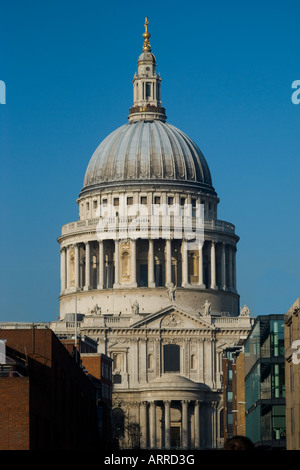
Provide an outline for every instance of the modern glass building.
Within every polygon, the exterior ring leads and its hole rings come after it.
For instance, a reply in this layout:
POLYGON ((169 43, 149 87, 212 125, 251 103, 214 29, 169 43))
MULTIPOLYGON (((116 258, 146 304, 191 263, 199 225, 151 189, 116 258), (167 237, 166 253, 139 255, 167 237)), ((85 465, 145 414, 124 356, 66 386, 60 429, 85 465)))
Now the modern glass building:
POLYGON ((246 412, 246 434, 258 448, 269 449, 286 449, 286 443, 285 392, 285 373, 284 369, 285 365, 284 350, 284 315, 262 315, 257 317, 250 333, 244 344, 245 362, 245 390, 246 412))

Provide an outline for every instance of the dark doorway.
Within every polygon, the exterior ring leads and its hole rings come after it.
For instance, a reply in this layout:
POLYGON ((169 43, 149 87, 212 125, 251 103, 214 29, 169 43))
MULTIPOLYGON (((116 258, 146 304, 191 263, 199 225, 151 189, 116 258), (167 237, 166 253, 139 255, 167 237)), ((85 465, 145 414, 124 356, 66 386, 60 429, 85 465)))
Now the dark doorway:
POLYGON ((162 265, 160 264, 156 264, 155 267, 155 282, 156 286, 163 286, 163 280, 162 265))
POLYGON ((180 448, 180 427, 178 426, 172 426, 170 430, 170 440, 171 448, 180 448))
POLYGON ((139 285, 140 287, 144 287, 148 286, 148 265, 146 264, 141 264, 140 267, 140 274, 139 285))

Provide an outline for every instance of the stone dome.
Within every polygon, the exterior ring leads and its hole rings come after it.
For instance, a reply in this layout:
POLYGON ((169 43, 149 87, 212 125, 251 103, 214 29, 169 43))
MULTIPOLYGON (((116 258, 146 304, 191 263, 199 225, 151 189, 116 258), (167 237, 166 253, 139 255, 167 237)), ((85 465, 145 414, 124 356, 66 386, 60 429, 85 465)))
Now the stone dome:
POLYGON ((186 377, 173 373, 166 373, 150 382, 151 388, 163 388, 167 386, 168 391, 175 390, 186 390, 197 391, 202 390, 207 392, 208 388, 205 384, 200 382, 196 382, 186 377))
POLYGON ((89 163, 85 174, 83 191, 109 185, 140 184, 154 183, 181 184, 188 183, 198 189, 206 192, 215 194, 208 165, 202 153, 195 143, 184 133, 177 128, 160 120, 140 121, 128 123, 120 127, 105 138, 95 151, 89 163))

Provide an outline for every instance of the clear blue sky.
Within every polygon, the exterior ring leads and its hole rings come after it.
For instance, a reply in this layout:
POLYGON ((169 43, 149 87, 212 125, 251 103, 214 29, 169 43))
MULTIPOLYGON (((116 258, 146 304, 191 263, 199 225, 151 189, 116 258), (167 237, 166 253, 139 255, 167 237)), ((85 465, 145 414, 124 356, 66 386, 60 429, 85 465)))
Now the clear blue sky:
POLYGON ((300 0, 186 1, 114 2, 84 1, 15 1, 1 4, 0 35, 1 52, 0 79, 6 83, 6 105, 0 105, 1 276, 0 281, 0 321, 49 321, 57 319, 59 312, 60 273, 58 236, 62 225, 78 218, 76 199, 82 187, 85 170, 93 151, 110 132, 127 122, 128 111, 132 103, 132 80, 142 46, 145 16, 149 17, 152 48, 162 77, 162 101, 167 111, 168 121, 188 134, 200 147, 210 166, 214 186, 220 198, 219 218, 234 223, 240 239, 237 256, 237 283, 242 305, 247 304, 253 315, 286 312, 299 295, 300 267, 299 240, 300 106, 292 103, 292 82, 300 79, 300 0))

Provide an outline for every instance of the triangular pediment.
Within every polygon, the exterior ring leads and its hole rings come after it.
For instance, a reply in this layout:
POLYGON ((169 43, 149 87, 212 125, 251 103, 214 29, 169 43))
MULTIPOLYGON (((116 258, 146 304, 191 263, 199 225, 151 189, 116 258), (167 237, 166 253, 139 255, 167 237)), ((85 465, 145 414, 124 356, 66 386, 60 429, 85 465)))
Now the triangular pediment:
POLYGON ((214 326, 210 322, 210 317, 205 318, 199 314, 195 313, 191 313, 184 310, 174 305, 171 305, 157 312, 147 315, 143 318, 134 323, 131 327, 134 328, 141 328, 145 327, 151 329, 151 328, 156 329, 160 328, 161 329, 198 329, 215 330, 214 326))

